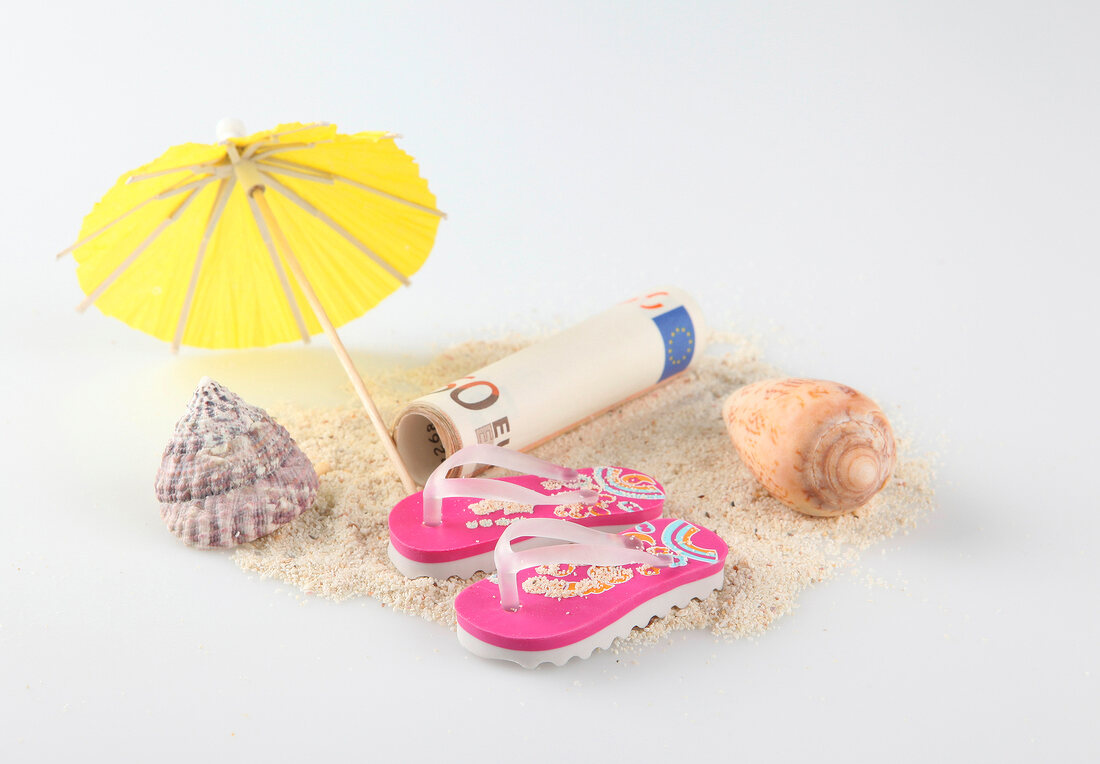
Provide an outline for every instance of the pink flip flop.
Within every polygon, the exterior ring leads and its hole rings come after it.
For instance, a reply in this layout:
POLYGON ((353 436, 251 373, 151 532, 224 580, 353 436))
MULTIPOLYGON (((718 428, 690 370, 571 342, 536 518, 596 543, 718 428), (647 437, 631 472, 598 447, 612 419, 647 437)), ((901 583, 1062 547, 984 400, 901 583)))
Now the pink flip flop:
POLYGON ((615 638, 625 636, 635 627, 645 627, 651 619, 722 588, 728 547, 716 533, 679 519, 657 519, 613 535, 565 521, 548 519, 523 519, 509 526, 495 548, 496 578, 479 581, 459 593, 455 600, 459 643, 478 656, 513 661, 529 669, 547 661, 561 666, 573 657, 587 658, 597 648, 608 648, 615 638), (549 538, 576 542, 514 551, 510 541, 521 536, 549 538))
MULTIPOLYGON (((457 575, 466 579, 478 571, 493 571, 493 547, 507 527, 521 518, 564 518, 586 525, 614 532, 660 516, 664 501, 664 489, 652 476, 619 466, 577 470, 556 465, 520 452, 481 443, 461 449, 437 467, 425 483, 424 490, 399 501, 389 514, 389 556, 394 565, 409 578, 424 576, 442 579, 457 575), (452 468, 475 463, 502 467, 531 474, 500 478, 445 478, 452 468)), ((521 539, 519 548, 547 543, 538 539, 521 539)))

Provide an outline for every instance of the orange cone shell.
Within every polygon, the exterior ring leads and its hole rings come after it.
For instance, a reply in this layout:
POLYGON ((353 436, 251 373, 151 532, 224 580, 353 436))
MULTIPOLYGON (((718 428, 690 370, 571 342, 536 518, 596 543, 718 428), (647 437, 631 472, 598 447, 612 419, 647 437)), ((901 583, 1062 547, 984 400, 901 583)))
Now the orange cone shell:
POLYGON ((738 455, 771 495, 792 508, 809 515, 834 516, 862 507, 888 483, 896 464, 896 447, 890 423, 874 401, 846 385, 828 381, 786 378, 761 381, 736 390, 725 402, 722 413, 738 455))

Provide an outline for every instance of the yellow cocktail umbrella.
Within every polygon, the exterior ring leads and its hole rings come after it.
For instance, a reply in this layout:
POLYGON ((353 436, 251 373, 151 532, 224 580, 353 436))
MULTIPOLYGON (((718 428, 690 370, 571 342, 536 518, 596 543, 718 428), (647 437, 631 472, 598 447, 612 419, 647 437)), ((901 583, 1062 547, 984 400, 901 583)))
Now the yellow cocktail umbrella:
POLYGON ((338 134, 334 125, 290 124, 247 136, 237 120, 222 120, 216 144, 186 144, 174 147, 157 159, 123 176, 86 217, 78 241, 58 256, 73 252, 79 281, 87 296, 78 311, 95 304, 103 312, 171 344, 213 348, 261 347, 326 332, 409 492, 416 489, 362 380, 334 329, 363 314, 402 284, 423 264, 431 249, 442 214, 412 158, 396 146, 393 133, 338 134))

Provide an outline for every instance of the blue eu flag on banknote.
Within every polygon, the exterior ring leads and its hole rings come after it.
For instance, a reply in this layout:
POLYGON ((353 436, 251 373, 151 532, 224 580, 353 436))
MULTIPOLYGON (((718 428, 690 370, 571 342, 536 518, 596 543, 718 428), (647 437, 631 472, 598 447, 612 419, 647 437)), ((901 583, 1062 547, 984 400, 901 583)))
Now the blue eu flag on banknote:
POLYGON ((664 367, 659 382, 687 368, 692 359, 695 346, 695 332, 689 313, 684 307, 680 306, 652 319, 661 334, 664 345, 664 367))

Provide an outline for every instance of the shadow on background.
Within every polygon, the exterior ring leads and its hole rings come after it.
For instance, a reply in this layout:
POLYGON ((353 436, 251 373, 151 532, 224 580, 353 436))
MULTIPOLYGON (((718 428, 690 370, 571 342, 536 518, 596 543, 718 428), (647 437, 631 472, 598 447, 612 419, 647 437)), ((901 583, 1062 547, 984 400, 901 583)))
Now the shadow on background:
MULTIPOLYGON (((148 385, 161 391, 157 397, 163 400, 178 400, 181 406, 186 404, 201 378, 208 375, 238 394, 247 401, 265 407, 290 403, 305 407, 328 407, 359 404, 354 391, 335 353, 328 346, 316 345, 219 352, 191 351, 168 357, 148 368, 148 385)), ((377 396, 378 385, 372 385, 372 379, 382 375, 390 377, 404 369, 419 365, 429 360, 404 354, 349 351, 370 392, 377 396)), ((425 393, 411 383, 406 392, 413 397, 425 393)))

